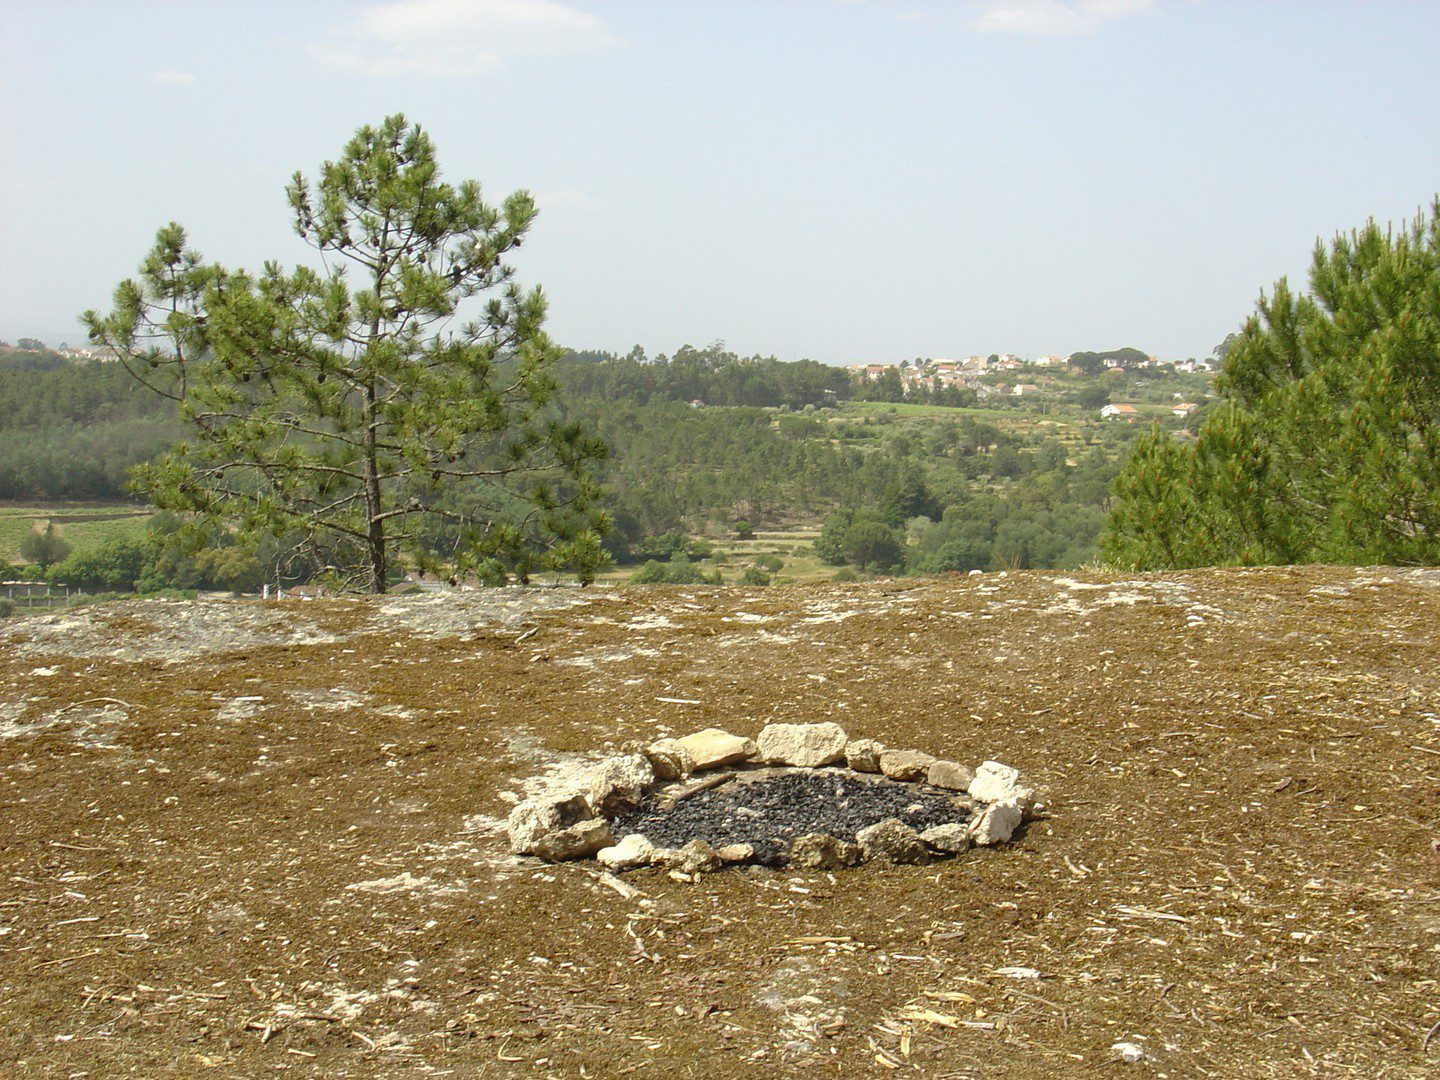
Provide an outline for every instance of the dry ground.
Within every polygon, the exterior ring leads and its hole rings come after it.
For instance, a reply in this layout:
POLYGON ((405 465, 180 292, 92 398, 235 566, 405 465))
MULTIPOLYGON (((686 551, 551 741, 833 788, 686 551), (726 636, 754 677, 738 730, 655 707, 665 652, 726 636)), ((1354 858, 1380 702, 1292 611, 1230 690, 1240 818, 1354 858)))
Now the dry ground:
POLYGON ((1440 576, 1430 572, 1309 568, 1139 577, 1039 574, 787 589, 558 590, 365 601, 136 603, 20 619, 0 626, 0 1065, 10 1075, 612 1076, 835 1075, 997 1076, 1420 1076, 1440 1073, 1440 983, 1440 877, 1434 850, 1440 775, 1440 576), (971 762, 998 757, 1049 791, 1050 812, 1015 845, 928 868, 868 867, 838 875, 719 873, 689 885, 647 870, 616 891, 584 863, 550 867, 506 856, 496 827, 524 786, 546 770, 638 740, 714 725, 752 734, 769 719, 840 721, 850 732, 971 762), (1121 1064, 1115 1042, 1143 1045, 1148 1061, 1121 1064))

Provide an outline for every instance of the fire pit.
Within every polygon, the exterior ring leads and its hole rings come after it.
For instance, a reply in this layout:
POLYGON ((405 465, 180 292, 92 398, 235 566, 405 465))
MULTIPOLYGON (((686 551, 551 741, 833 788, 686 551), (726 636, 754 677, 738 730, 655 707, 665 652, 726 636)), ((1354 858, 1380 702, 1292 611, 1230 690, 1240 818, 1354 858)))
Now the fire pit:
POLYGON ((755 741, 715 729, 650 744, 643 752, 606 759, 591 770, 585 790, 556 793, 524 801, 511 812, 508 827, 511 850, 553 861, 594 857, 612 871, 657 864, 687 875, 744 863, 832 870, 875 859, 913 865, 954 856, 972 847, 1004 843, 1037 807, 1035 794, 1011 767, 989 760, 974 770, 918 751, 888 749, 868 739, 851 740, 836 723, 768 725, 755 741))

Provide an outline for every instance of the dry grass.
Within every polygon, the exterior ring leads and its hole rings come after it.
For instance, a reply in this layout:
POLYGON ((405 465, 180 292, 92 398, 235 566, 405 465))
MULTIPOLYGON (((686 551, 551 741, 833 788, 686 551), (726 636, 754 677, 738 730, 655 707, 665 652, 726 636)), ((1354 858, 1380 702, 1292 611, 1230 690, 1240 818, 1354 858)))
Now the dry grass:
POLYGON ((1434 841, 1440 780, 1440 580, 1423 572, 1311 568, 1130 577, 1044 574, 792 589, 591 591, 566 610, 509 609, 505 620, 442 633, 427 607, 404 620, 377 602, 217 603, 237 631, 176 662, 150 638, 183 608, 138 602, 0 629, 0 1065, 16 1073, 402 1075, 716 1076, 753 1072, 1048 1077, 1132 1069, 1157 1076, 1433 1075, 1440 1062, 1436 969, 1440 908, 1434 841), (645 871, 614 887, 585 865, 550 867, 507 857, 494 828, 526 780, 575 756, 712 724, 752 734, 768 720, 836 719, 858 735, 968 760, 1007 760, 1048 790, 1052 810, 1015 845, 931 868, 865 868, 840 875, 721 873, 688 885, 645 871), (294 636, 241 625, 282 610, 294 636), (1114 1042, 1141 1043, 1151 1060, 1121 1066, 1114 1042))

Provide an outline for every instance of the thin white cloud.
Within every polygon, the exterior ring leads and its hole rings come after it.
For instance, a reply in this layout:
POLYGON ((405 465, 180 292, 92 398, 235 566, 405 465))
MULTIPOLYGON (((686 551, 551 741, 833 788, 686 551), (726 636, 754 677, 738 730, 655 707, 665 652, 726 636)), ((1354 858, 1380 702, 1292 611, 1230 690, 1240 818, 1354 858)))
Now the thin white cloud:
POLYGON ((196 81, 196 77, 193 73, 175 70, 159 70, 152 73, 150 77, 152 82, 169 85, 190 85, 196 81))
POLYGON ((1109 20, 1142 14, 1153 8, 1153 0, 986 0, 976 18, 975 26, 981 31, 1042 35, 1075 35, 1092 33, 1109 20))
POLYGON ((555 0, 391 0, 362 8, 347 27, 337 30, 328 43, 312 51, 317 62, 330 69, 381 76, 407 74, 446 76, 467 75, 490 69, 508 58, 597 54, 620 44, 598 17, 555 0))

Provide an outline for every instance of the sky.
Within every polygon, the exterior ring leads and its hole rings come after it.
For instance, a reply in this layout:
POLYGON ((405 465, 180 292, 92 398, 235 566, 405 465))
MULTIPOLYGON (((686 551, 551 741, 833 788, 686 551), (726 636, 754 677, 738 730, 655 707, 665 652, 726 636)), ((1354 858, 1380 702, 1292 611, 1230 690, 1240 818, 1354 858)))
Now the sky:
POLYGON ((107 306, 115 283, 132 274, 161 224, 179 220, 199 252, 231 268, 315 261, 293 231, 283 188, 296 169, 312 175, 360 126, 399 111, 431 132, 447 180, 478 179, 492 199, 525 187, 542 210, 515 262, 520 280, 546 289, 552 336, 569 347, 658 353, 719 340, 735 351, 845 363, 1012 352, 1025 356, 1133 346, 1167 359, 1208 355, 1279 276, 1303 283, 1315 242, 1366 222, 1409 220, 1440 193, 1440 4, 1432 0, 561 0, 395 0, 356 2, 0 0, 0 338, 83 342, 78 312, 107 306))

